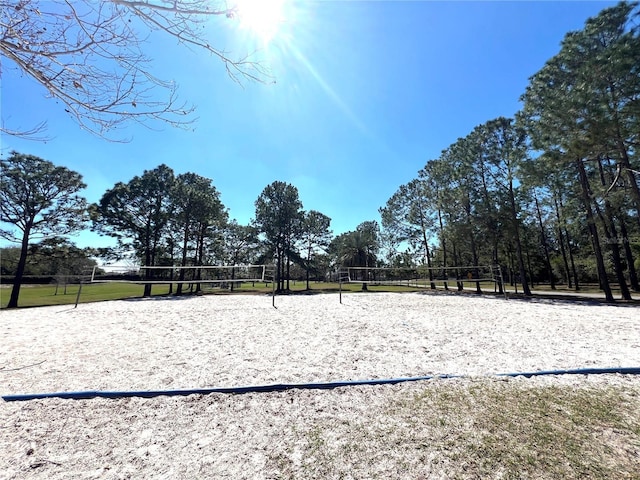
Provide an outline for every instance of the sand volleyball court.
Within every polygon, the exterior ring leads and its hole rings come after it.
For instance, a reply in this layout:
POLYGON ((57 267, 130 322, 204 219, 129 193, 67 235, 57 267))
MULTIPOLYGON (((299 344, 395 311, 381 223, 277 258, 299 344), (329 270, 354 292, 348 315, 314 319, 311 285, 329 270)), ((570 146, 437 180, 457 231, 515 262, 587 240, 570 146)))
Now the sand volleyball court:
MULTIPOLYGON (((640 367, 640 310, 636 307, 554 301, 524 301, 482 296, 409 293, 361 293, 344 295, 341 305, 336 294, 279 296, 273 309, 269 296, 233 295, 143 299, 86 304, 25 309, 0 312, 0 388, 2 395, 87 390, 164 390, 405 377, 446 374, 482 377, 498 373, 595 367, 640 367)), ((278 441, 308 416, 327 416, 335 420, 361 415, 393 398, 426 388, 428 381, 393 386, 349 387, 331 391, 294 391, 265 394, 164 397, 149 399, 44 400, 0 403, 0 478, 195 478, 209 474, 219 478, 279 478, 278 441)), ((638 387, 638 377, 607 375, 571 378, 547 377, 525 382, 580 384, 613 383, 638 387)), ((446 380, 440 380, 437 388, 446 388, 446 380)), ((287 459, 303 465, 303 459, 287 459)))

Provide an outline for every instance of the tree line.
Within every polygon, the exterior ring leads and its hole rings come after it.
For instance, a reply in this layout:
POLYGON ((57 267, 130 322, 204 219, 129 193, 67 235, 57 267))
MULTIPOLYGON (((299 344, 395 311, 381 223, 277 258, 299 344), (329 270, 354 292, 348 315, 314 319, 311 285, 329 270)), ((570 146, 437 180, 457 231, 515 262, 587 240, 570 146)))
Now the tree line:
MULTIPOLYGON (((277 180, 264 189, 255 202, 255 218, 245 226, 230 218, 211 179, 190 172, 177 175, 167 164, 148 170, 126 182, 119 182, 104 193, 98 202, 90 204, 77 193, 86 187, 80 174, 32 155, 12 152, 8 158, 0 160, 3 189, 0 193, 0 221, 11 228, 0 230, 1 236, 21 246, 2 250, 2 275, 14 275, 14 283, 8 307, 16 307, 25 272, 37 275, 81 274, 96 265, 94 257, 113 262, 130 254, 137 263, 146 266, 185 266, 258 264, 273 263, 276 267, 276 280, 279 291, 289 289, 290 278, 304 276, 308 289, 311 276, 323 278, 333 263, 355 264, 363 248, 372 256, 376 253, 377 222, 364 222, 376 226, 369 237, 363 237, 361 230, 345 233, 334 239, 330 227, 331 219, 320 211, 304 210, 296 186, 277 180), (116 239, 116 247, 107 249, 80 249, 63 237, 83 227, 116 239), (362 246, 364 238, 371 244, 362 246)), ((145 284, 144 296, 151 295, 151 284, 145 284)), ((152 271, 147 268, 145 280, 152 280, 152 271)), ((182 293, 182 284, 178 284, 176 294, 182 293)))
POLYGON ((530 294, 531 282, 548 282, 553 289, 559 281, 578 291, 582 282, 596 280, 609 301, 613 300, 611 282, 617 282, 623 299, 631 299, 630 290, 639 292, 638 274, 640 251, 640 191, 638 186, 640 125, 640 43, 638 2, 622 2, 589 19, 582 30, 568 33, 561 44, 560 51, 535 74, 521 97, 523 108, 512 118, 498 118, 480 125, 445 149, 439 157, 428 161, 415 179, 400 187, 380 210, 383 228, 393 244, 409 243, 410 261, 436 266, 502 264, 512 279, 521 283, 525 294, 530 294))
POLYGON ((77 193, 85 187, 80 174, 36 157, 15 152, 1 162, 0 221, 11 226, 0 235, 21 245, 13 254, 15 279, 9 306, 16 307, 23 275, 37 249, 31 242, 36 237, 48 238, 50 252, 65 246, 54 239, 90 225, 90 229, 118 240, 114 251, 84 251, 85 257, 100 256, 113 258, 131 251, 142 266, 274 263, 278 290, 287 290, 290 278, 323 274, 340 266, 428 266, 431 277, 437 267, 501 265, 512 284, 520 284, 527 295, 535 282, 547 282, 553 288, 561 282, 578 291, 583 283, 596 281, 609 301, 613 300, 611 282, 618 283, 623 298, 631 299, 630 291, 640 291, 637 272, 640 255, 640 204, 638 143, 640 135, 640 47, 638 2, 623 2, 586 21, 584 29, 566 35, 559 52, 534 75, 521 98, 524 107, 512 118, 499 118, 483 123, 442 151, 439 157, 428 161, 413 180, 399 187, 380 210, 381 221, 363 221, 355 230, 332 236, 329 217, 318 211, 304 211, 296 186, 278 180, 267 186, 256 200, 255 218, 245 226, 230 218, 211 179, 192 173, 177 175, 165 164, 108 189, 97 203, 89 204, 77 193))

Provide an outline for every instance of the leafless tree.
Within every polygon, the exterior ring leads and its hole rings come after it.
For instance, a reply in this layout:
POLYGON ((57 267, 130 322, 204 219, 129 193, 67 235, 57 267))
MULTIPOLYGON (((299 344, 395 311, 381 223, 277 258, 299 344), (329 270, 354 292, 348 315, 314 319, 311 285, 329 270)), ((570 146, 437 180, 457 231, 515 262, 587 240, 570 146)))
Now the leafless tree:
MULTIPOLYGON (((13 66, 45 87, 50 97, 64 103, 65 109, 83 129, 109 140, 114 129, 129 120, 147 124, 151 121, 159 120, 174 126, 187 126, 193 122, 192 114, 194 107, 178 100, 175 83, 157 78, 151 71, 151 60, 144 52, 145 41, 155 31, 171 36, 186 47, 203 50, 223 63, 229 76, 236 82, 253 81, 265 82, 270 79, 268 70, 248 57, 232 59, 228 53, 213 46, 208 42, 205 27, 212 17, 235 18, 237 7, 224 1, 198 0, 0 0, 0 52, 4 69, 13 66)), ((27 128, 5 126, 3 121, 0 131, 7 134, 35 138, 46 130, 46 122, 27 128)))

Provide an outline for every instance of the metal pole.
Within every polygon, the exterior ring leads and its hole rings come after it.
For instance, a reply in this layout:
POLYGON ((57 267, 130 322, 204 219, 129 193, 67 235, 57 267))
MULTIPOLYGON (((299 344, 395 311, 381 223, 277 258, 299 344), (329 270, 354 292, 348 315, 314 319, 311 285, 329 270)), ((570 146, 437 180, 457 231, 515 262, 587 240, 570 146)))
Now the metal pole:
POLYGON ((74 308, 77 308, 82 289, 82 284, 83 286, 82 280, 80 280, 79 288, 78 291, 74 308))
POLYGON ((272 305, 275 309, 276 308, 275 303, 275 272, 272 278, 272 305))
POLYGON ((500 281, 502 286, 505 299, 508 300, 508 295, 504 281, 502 270, 500 265, 497 266, 500 276, 500 281))

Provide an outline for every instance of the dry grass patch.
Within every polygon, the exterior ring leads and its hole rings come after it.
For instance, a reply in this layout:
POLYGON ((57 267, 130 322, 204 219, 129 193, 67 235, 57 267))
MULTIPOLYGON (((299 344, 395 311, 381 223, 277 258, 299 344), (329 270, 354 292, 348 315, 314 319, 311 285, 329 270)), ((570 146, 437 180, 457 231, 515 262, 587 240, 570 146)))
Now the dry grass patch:
POLYGON ((640 479, 640 383, 632 378, 587 379, 548 378, 535 380, 448 380, 389 386, 343 388, 329 391, 296 390, 259 394, 170 397, 75 401, 57 399, 0 404, 0 479, 139 478, 331 479, 640 479))
POLYGON ((640 390, 609 386, 597 387, 537 386, 517 381, 481 380, 469 382, 434 382, 419 393, 399 398, 380 408, 370 408, 365 416, 314 421, 292 432, 288 451, 273 459, 273 470, 280 472, 280 478, 457 478, 553 479, 557 478, 640 479, 640 390))

